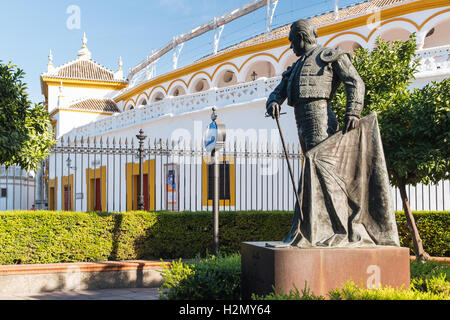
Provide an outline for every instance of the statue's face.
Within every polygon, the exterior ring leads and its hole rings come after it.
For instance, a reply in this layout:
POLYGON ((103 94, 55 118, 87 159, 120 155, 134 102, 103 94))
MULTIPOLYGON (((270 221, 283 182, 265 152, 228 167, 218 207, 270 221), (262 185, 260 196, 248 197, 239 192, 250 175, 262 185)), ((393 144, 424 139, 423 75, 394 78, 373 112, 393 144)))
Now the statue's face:
POLYGON ((304 54, 305 52, 305 45, 306 47, 305 41, 304 41, 302 36, 297 32, 293 32, 292 28, 289 34, 289 40, 291 43, 290 47, 293 51, 296 56, 300 56, 304 54))

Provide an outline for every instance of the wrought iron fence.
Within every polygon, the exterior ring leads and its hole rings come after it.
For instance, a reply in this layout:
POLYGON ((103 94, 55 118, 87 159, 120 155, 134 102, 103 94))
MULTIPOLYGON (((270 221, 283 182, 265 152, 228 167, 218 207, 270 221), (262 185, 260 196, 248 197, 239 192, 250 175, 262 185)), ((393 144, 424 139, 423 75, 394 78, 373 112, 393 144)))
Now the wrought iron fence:
MULTIPOLYGON (((138 197, 141 192, 139 180, 139 162, 140 156, 143 164, 143 195, 145 210, 196 211, 212 211, 212 175, 209 154, 203 150, 200 142, 174 141, 146 138, 143 152, 139 153, 138 141, 134 138, 67 139, 60 139, 54 147, 49 157, 37 172, 28 172, 11 166, 7 171, 3 166, 0 172, 0 183, 1 191, 0 210, 23 210, 32 208, 57 210, 88 211, 96 210, 118 212, 138 209, 138 197)), ((289 211, 294 209, 295 199, 284 154, 278 145, 264 143, 235 140, 227 143, 221 158, 220 173, 221 181, 219 210, 224 211, 274 210, 289 211)), ((435 185, 408 186, 408 196, 413 210, 450 210, 450 181, 443 181, 435 185)), ((299 144, 288 144, 288 153, 296 181, 300 179, 302 155, 299 144)), ((402 210, 402 204, 398 190, 393 187, 392 192, 396 210, 402 210)))
MULTIPOLYGON (((137 209, 139 169, 139 153, 137 141, 133 139, 120 139, 60 140, 53 149, 48 161, 48 170, 46 177, 48 188, 48 207, 52 209, 88 211, 92 210, 121 211, 137 209)), ((191 143, 147 139, 142 157, 143 165, 143 191, 145 202, 145 209, 152 210, 192 211, 211 210, 210 154, 205 152, 199 142, 191 143)), ((227 144, 221 156, 222 162, 220 169, 221 181, 220 210, 292 210, 295 204, 284 156, 277 146, 235 142, 227 144)), ((294 173, 299 179, 301 153, 299 147, 290 145, 289 156, 293 164, 294 173)))

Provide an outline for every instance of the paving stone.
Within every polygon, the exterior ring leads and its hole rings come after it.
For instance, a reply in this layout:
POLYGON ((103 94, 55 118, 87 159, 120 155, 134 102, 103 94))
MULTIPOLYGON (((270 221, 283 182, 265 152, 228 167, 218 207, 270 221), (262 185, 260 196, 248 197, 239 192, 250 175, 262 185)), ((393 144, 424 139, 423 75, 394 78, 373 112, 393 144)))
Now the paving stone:
POLYGON ((158 288, 134 288, 124 289, 119 289, 88 290, 56 292, 38 294, 22 295, 1 295, 0 300, 159 300, 158 288))

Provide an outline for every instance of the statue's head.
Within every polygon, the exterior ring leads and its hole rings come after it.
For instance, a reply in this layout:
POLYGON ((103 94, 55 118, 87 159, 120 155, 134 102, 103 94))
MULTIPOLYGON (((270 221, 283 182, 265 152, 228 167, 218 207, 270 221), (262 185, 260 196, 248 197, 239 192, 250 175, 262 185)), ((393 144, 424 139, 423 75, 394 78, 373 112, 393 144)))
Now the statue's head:
POLYGON ((317 44, 317 30, 313 24, 307 19, 302 19, 295 22, 291 25, 289 36, 289 40, 291 43, 291 48, 297 56, 302 55, 317 44))

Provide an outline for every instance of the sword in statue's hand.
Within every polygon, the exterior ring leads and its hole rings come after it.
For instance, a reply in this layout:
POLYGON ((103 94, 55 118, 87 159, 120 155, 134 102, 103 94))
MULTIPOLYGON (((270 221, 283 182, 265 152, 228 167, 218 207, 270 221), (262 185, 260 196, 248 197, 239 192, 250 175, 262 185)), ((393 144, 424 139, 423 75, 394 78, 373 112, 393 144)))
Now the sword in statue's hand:
MULTIPOLYGON (((265 118, 266 117, 273 117, 276 121, 281 140, 283 149, 288 167, 289 172, 291 180, 295 194, 298 205, 300 206, 301 204, 297 190, 293 173, 291 167, 287 150, 285 144, 284 138, 282 132, 279 121, 279 116, 287 113, 279 113, 279 109, 277 107, 278 111, 277 109, 278 112, 274 112, 274 116, 273 116, 266 112, 265 118)), ((300 221, 303 221, 303 214, 301 209, 300 212, 300 221)))

